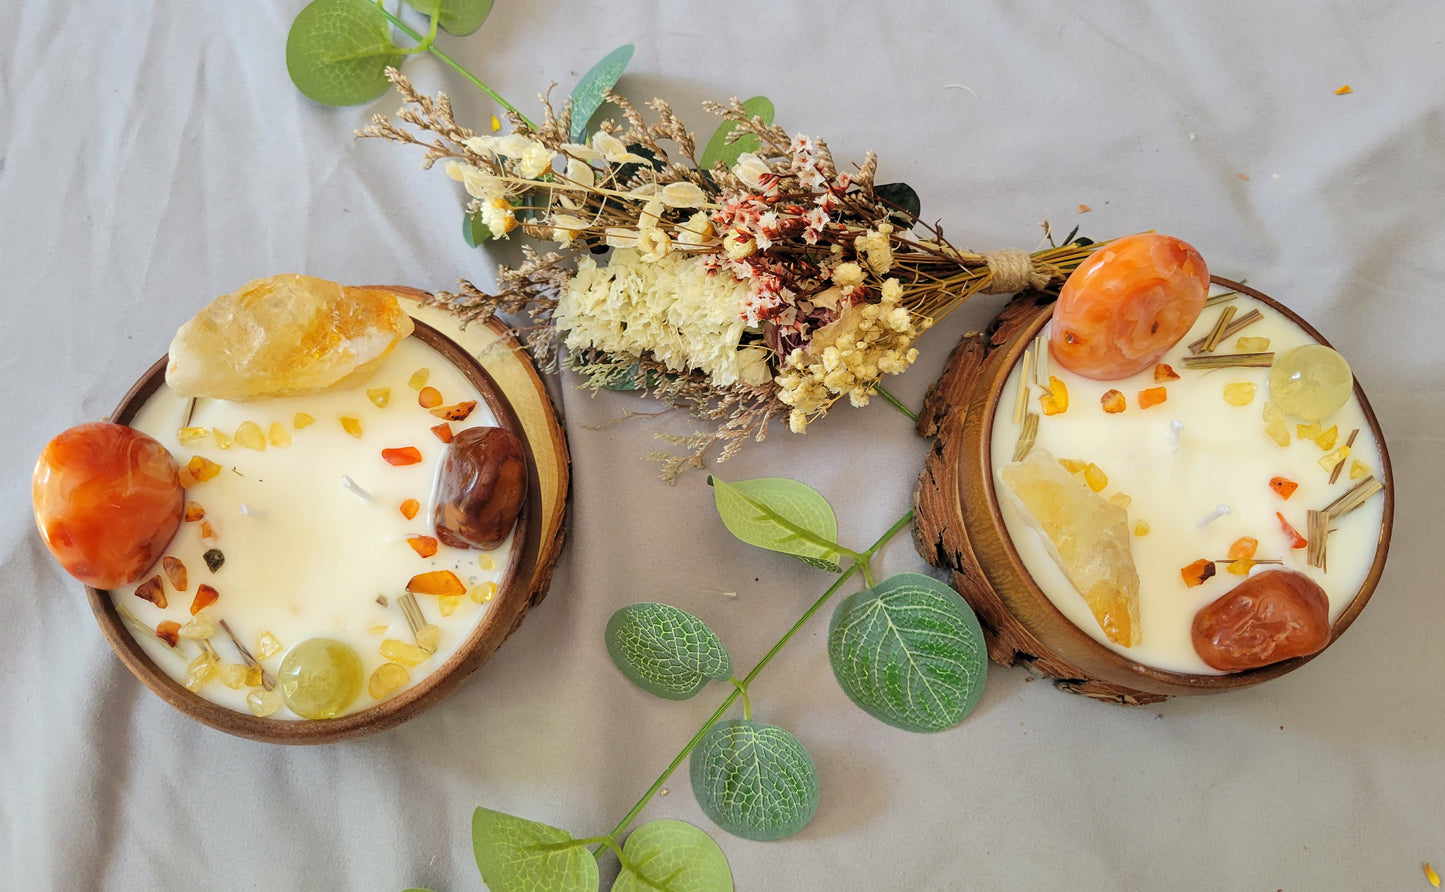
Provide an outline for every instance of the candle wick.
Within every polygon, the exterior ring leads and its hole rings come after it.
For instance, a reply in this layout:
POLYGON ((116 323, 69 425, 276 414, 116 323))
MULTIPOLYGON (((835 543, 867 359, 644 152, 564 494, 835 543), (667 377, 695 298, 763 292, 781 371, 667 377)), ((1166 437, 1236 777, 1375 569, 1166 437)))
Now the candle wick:
POLYGON ((342 475, 341 482, 343 486, 364 501, 368 502, 372 501, 372 495, 365 489, 359 485, 348 475, 342 475))
POLYGON ((1232 513, 1231 506, 1220 504, 1200 521, 1197 525, 1199 529, 1203 529, 1216 520, 1221 517, 1232 513))

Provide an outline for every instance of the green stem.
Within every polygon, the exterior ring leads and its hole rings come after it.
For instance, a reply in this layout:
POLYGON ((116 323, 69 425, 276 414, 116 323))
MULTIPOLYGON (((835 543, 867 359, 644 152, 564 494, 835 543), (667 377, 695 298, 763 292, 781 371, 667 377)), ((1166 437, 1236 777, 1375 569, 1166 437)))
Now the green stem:
MULTIPOLYGON (((535 129, 536 125, 516 108, 469 71, 433 45, 429 45, 427 50, 470 81, 495 101, 514 114, 530 127, 535 129)), ((377 9, 396 27, 417 41, 424 41, 422 35, 379 5, 377 9)))
POLYGON ((746 685, 735 677, 729 680, 737 689, 741 696, 743 702, 744 720, 751 720, 751 704, 746 685))
MULTIPOLYGON (((896 522, 866 551, 858 555, 859 560, 844 570, 837 579, 784 634, 741 681, 732 678, 734 690, 730 693, 621 821, 614 827, 608 838, 616 839, 632 822, 712 728, 739 697, 745 695, 749 686, 773 659, 828 602, 855 572, 862 568, 866 573, 868 560, 872 557, 913 519, 914 512, 910 510, 896 522)), ((594 854, 600 858, 600 847, 594 854)))
POLYGON ((917 415, 909 409, 899 400, 887 390, 880 385, 875 385, 875 392, 896 409, 911 420, 917 422, 917 415))

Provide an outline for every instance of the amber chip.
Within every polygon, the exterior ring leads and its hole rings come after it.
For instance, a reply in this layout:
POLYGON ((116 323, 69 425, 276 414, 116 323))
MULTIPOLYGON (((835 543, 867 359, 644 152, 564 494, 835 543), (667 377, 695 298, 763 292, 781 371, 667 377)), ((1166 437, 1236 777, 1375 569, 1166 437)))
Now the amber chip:
POLYGON ((1049 385, 1040 396, 1040 402, 1044 415, 1049 416, 1063 413, 1067 410, 1069 401, 1067 388, 1063 381, 1054 376, 1050 376, 1049 385))
POLYGON ((1141 390, 1138 394, 1138 402, 1141 409, 1146 409, 1164 402, 1167 400, 1167 388, 1161 386, 1141 390))
POLYGON ((418 555, 424 558, 428 558, 433 556, 437 553, 438 547, 438 542, 436 538, 429 536, 420 535, 407 538, 407 542, 418 555))
POLYGON ((430 409, 441 405, 443 400, 441 393, 435 387, 427 386, 421 389, 418 396, 418 403, 423 408, 430 409))
POLYGON ((421 504, 415 499, 410 498, 403 501, 399 507, 399 511, 406 519, 411 520, 417 515, 421 504))
POLYGON ((219 594, 218 590, 211 586, 203 583, 199 585, 192 604, 190 608, 190 612, 193 616, 197 614, 206 607, 216 602, 219 598, 219 594))
POLYGON ((1170 365, 1162 363, 1155 365, 1154 372, 1154 382, 1161 383, 1172 380, 1176 380, 1180 377, 1170 365))
POLYGON ((430 428, 431 432, 443 443, 450 443, 453 438, 453 432, 449 422, 443 422, 430 428))
POLYGON ((179 473, 179 478, 182 486, 188 488, 202 482, 212 479, 218 475, 221 469, 220 465, 198 455, 192 457, 179 473))
POLYGON ((204 516, 204 509, 198 502, 192 501, 186 501, 184 508, 183 519, 187 522, 193 522, 201 520, 204 516))
POLYGON ((1216 574, 1216 568, 1212 561, 1205 559, 1199 559, 1181 569, 1181 575, 1187 587, 1197 587, 1216 574))
POLYGON ((1118 389, 1110 389, 1103 394, 1101 398, 1101 404, 1104 411, 1110 414, 1117 414, 1126 410, 1126 398, 1118 389))
POLYGON ((174 588, 178 591, 186 591, 188 586, 188 575, 186 566, 180 559, 167 555, 162 558, 162 566, 165 573, 174 588))
POLYGON ((1245 536, 1238 539, 1232 544, 1228 550, 1227 556, 1231 559, 1252 558, 1255 556, 1258 546, 1258 542, 1257 538, 1245 536))
POLYGON ((168 602, 160 575, 157 574, 138 585, 134 592, 136 596, 155 604, 158 608, 167 609, 168 602))
POLYGON ((447 570, 439 570, 414 575, 406 585, 406 590, 413 593, 437 595, 462 595, 466 593, 466 587, 453 571, 447 570))
POLYGON ((462 421, 469 417, 476 405, 475 400, 461 402, 447 406, 441 406, 430 409, 431 414, 449 421, 462 421))
POLYGON ((179 634, 181 627, 179 623, 171 620, 167 620, 161 622, 157 627, 156 633, 157 637, 172 647, 177 647, 179 640, 179 634))

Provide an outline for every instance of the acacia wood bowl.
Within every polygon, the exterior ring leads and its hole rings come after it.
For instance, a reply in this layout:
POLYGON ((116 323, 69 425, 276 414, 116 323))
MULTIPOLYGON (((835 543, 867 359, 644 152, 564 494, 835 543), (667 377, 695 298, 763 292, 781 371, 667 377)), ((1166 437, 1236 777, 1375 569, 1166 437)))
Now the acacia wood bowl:
MULTIPOLYGON (((474 355, 432 327, 417 320, 413 336, 430 346, 465 375, 481 394, 500 426, 520 438, 527 464, 528 488, 505 571, 486 612, 455 653, 415 684, 395 696, 369 708, 334 718, 314 720, 265 718, 227 708, 190 691, 154 664, 118 613, 108 591, 87 586, 89 602, 104 635, 123 664, 154 693, 186 715, 221 731, 258 741, 283 744, 318 744, 348 739, 389 729, 410 719, 441 701, 487 660, 522 621, 529 609, 544 598, 563 535, 561 516, 552 517, 545 542, 542 491, 538 478, 538 451, 501 388, 474 355)), ((161 357, 123 397, 110 420, 128 424, 147 400, 163 386, 168 357, 161 357)), ((559 424, 551 424, 555 441, 548 444, 545 472, 555 479, 561 466, 560 500, 565 503, 567 453, 559 424)), ((551 421, 556 422, 549 398, 538 380, 538 389, 551 421)), ((398 297, 414 297, 420 293, 397 288, 398 297)))
MULTIPOLYGON (((931 387, 918 420, 917 433, 935 439, 915 489, 915 546, 926 561, 950 572, 953 584, 978 613, 992 660, 1004 665, 1026 664, 1031 670, 1054 679, 1057 687, 1096 699, 1132 705, 1160 702, 1171 696, 1223 692, 1253 685, 1287 674, 1324 651, 1222 676, 1164 671, 1137 662, 1102 645, 1066 618, 1042 591, 1026 569, 1007 532, 994 485, 990 447, 995 411, 1007 376, 1051 316, 1057 292, 1031 291, 1015 296, 984 333, 967 333, 956 346, 943 375, 931 387)), ((1347 629, 1367 604, 1383 571, 1391 535, 1394 506, 1393 476, 1383 434, 1358 381, 1353 390, 1379 446, 1385 503, 1376 553, 1362 586, 1332 625, 1331 644, 1347 629)), ((1304 320, 1260 291, 1214 276, 1212 282, 1260 300, 1300 326, 1321 344, 1329 343, 1304 320)))

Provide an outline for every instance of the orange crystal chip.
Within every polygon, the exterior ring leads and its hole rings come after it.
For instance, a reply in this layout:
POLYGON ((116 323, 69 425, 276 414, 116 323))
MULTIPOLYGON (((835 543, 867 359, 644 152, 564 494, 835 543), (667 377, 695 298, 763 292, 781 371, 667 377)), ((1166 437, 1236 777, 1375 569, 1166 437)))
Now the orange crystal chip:
POLYGON ((1181 569, 1181 575, 1187 587, 1197 587, 1216 574, 1216 568, 1212 561, 1205 559, 1199 559, 1181 569))
POLYGON ((476 405, 476 400, 460 402, 449 406, 441 406, 430 409, 431 414, 449 421, 463 421, 471 414, 476 405))
POLYGON ((418 594, 443 595, 461 595, 466 594, 467 588, 452 570, 438 570, 415 575, 408 582, 406 586, 407 591, 418 594))
POLYGON ((453 438, 453 432, 448 422, 443 422, 430 428, 431 432, 443 443, 450 443, 453 438))
POLYGON ((207 584, 200 584, 198 588, 197 592, 190 607, 190 612, 193 616, 197 614, 206 607, 216 602, 219 598, 219 594, 218 590, 207 584))
POLYGON ((1277 512, 1276 515, 1282 529, 1285 534, 1290 540, 1289 548, 1294 549, 1298 549, 1305 548, 1309 542, 1291 525, 1287 521, 1281 513, 1277 512))
POLYGON ((389 464, 395 466, 404 466, 416 464, 422 462, 422 453, 415 447, 384 448, 381 452, 382 458, 389 464))
POLYGON ((156 575, 138 585, 135 591, 135 595, 154 604, 159 608, 164 609, 168 607, 168 600, 165 594, 160 575, 156 575))
POLYGON ((419 535, 410 537, 406 541, 417 554, 424 558, 428 558, 433 556, 437 553, 438 547, 438 540, 430 536, 419 535))
POLYGON ((167 555, 162 558, 162 565, 165 573, 177 591, 186 591, 188 586, 188 575, 186 566, 180 559, 167 555))
POLYGON ((1232 544, 1228 550, 1227 556, 1231 559, 1253 558, 1256 553, 1259 541, 1255 538, 1246 536, 1238 539, 1232 544))
POLYGON ((1167 388, 1161 386, 1141 390, 1138 395, 1138 402, 1141 409, 1146 409, 1164 402, 1167 400, 1167 388))
POLYGON ((179 473, 179 478, 182 486, 188 488, 198 483, 212 479, 220 473, 221 466, 201 456, 193 456, 186 465, 179 473))
POLYGON ((186 501, 184 507, 183 520, 187 522, 193 522, 201 520, 205 514, 204 508, 198 502, 192 501, 186 501))
POLYGON ((160 623, 157 627, 156 631, 157 637, 172 647, 177 647, 179 640, 180 625, 177 621, 167 620, 160 623))
POLYGON ((1124 395, 1116 389, 1110 389, 1103 394, 1101 398, 1101 404, 1104 411, 1110 414, 1117 414, 1126 410, 1126 399, 1124 395))
POLYGON ((1270 478, 1269 485, 1282 499, 1288 499, 1295 491, 1298 487, 1297 483, 1287 478, 1278 476, 1270 478))
POLYGON ((427 386, 421 389, 418 396, 418 403, 423 408, 431 409, 442 404, 443 400, 441 393, 435 387, 427 386))
POLYGON ((1068 393, 1065 384, 1055 376, 1050 376, 1050 382, 1048 388, 1040 395, 1040 403, 1045 416, 1060 414, 1068 409, 1068 393))
POLYGON ((1170 380, 1178 380, 1180 376, 1169 364, 1159 363, 1154 367, 1154 381, 1157 383, 1163 383, 1170 380))
POLYGON ((403 501, 399 507, 400 512, 406 519, 410 520, 414 518, 419 511, 420 505, 416 499, 409 499, 403 501))

